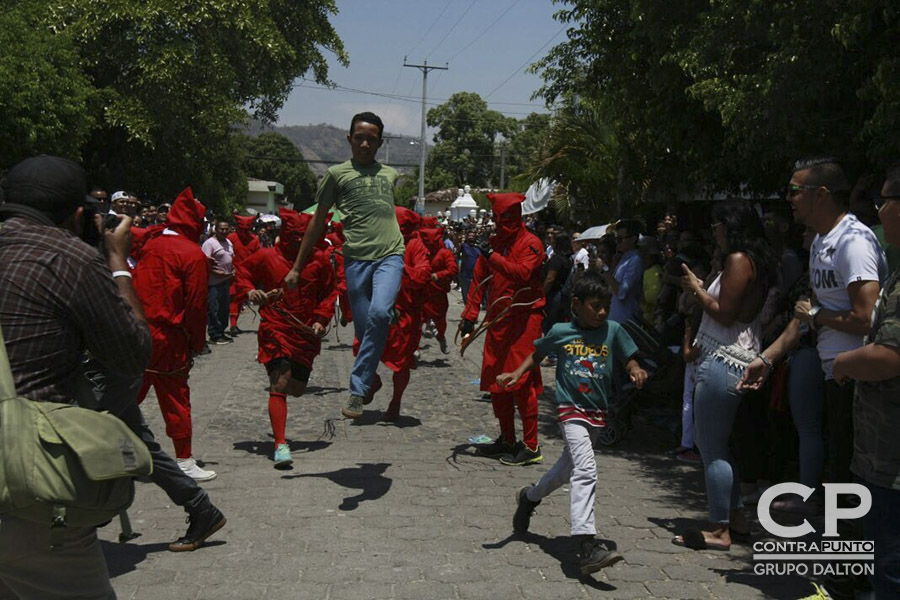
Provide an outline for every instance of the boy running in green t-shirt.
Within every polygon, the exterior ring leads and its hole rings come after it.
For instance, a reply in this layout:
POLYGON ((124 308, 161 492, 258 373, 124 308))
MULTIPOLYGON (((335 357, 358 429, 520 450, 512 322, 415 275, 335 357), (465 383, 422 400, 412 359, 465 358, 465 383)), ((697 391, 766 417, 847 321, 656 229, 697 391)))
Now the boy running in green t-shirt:
POLYGON ((350 377, 350 395, 340 412, 346 417, 354 419, 362 417, 364 404, 370 402, 381 381, 374 379, 378 363, 384 349, 403 272, 405 246, 395 215, 393 188, 398 175, 395 170, 376 161, 376 155, 383 142, 383 123, 376 114, 365 112, 353 116, 347 140, 351 148, 352 160, 330 167, 319 185, 316 197, 317 206, 310 229, 303 239, 294 265, 284 280, 286 288, 296 288, 301 272, 316 243, 321 239, 332 207, 336 207, 343 213, 342 224, 346 241, 343 247, 344 267, 356 338, 361 342, 350 377))
POLYGON ((558 356, 556 371, 556 399, 560 428, 566 445, 560 458, 535 486, 525 486, 516 493, 517 509, 513 518, 514 533, 522 535, 528 531, 531 515, 544 497, 565 484, 570 484, 571 533, 579 543, 578 560, 582 574, 593 573, 622 559, 620 555, 596 538, 594 510, 597 475, 594 454, 594 444, 601 428, 605 426, 605 416, 612 391, 612 374, 615 359, 623 363, 631 380, 638 388, 642 388, 648 376, 633 357, 638 349, 626 331, 617 323, 607 319, 611 301, 611 291, 602 278, 594 272, 585 272, 574 281, 571 308, 576 321, 554 325, 546 335, 535 342, 535 351, 514 372, 497 375, 499 385, 512 385, 526 372, 536 366, 544 356, 554 353, 558 356))

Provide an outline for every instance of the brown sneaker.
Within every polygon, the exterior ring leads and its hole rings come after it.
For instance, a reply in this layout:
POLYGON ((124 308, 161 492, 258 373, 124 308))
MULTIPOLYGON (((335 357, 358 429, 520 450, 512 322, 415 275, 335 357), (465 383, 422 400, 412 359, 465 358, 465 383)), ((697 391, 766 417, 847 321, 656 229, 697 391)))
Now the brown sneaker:
POLYGON ((202 546, 204 541, 220 529, 226 524, 226 519, 221 511, 210 503, 206 507, 189 514, 186 520, 189 524, 186 534, 168 546, 169 551, 176 552, 193 551, 202 546))

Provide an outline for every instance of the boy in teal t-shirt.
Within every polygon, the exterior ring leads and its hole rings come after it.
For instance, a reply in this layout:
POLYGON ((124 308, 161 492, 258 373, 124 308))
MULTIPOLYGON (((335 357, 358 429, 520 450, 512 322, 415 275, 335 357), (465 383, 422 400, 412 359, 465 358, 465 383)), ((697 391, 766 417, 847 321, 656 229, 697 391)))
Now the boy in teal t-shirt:
POLYGON ((638 350, 632 339, 618 323, 607 319, 611 300, 611 291, 603 279, 595 272, 585 272, 576 280, 573 287, 572 310, 575 322, 555 324, 546 335, 535 342, 535 351, 514 372, 500 374, 496 379, 500 385, 512 385, 547 354, 556 353, 558 357, 556 369, 556 398, 559 423, 566 446, 560 458, 535 486, 525 486, 517 492, 517 508, 513 520, 515 534, 526 534, 534 510, 544 497, 565 484, 570 484, 571 533, 579 543, 578 562, 583 574, 593 573, 622 559, 620 555, 596 538, 594 511, 597 476, 594 455, 594 443, 601 428, 605 426, 605 416, 613 390, 612 373, 616 359, 623 363, 631 380, 640 389, 648 376, 634 358, 638 350))

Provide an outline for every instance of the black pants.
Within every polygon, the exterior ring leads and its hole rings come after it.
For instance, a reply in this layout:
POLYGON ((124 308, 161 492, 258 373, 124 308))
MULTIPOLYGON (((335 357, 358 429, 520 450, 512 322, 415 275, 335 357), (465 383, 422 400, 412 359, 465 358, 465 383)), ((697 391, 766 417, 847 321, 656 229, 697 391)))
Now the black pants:
POLYGON ((827 482, 848 483, 854 481, 850 472, 850 467, 853 451, 853 400, 855 388, 855 383, 851 382, 844 385, 839 385, 833 380, 827 380, 824 385, 826 450, 826 458, 825 473, 827 482))
POLYGON ((190 477, 186 475, 177 464, 160 446, 146 422, 136 399, 141 387, 142 377, 134 378, 111 373, 95 360, 90 360, 84 364, 84 375, 79 392, 79 405, 107 411, 119 418, 144 442, 150 453, 154 469, 150 477, 151 481, 164 490, 173 503, 183 507, 187 512, 191 512, 209 502, 207 493, 190 477))

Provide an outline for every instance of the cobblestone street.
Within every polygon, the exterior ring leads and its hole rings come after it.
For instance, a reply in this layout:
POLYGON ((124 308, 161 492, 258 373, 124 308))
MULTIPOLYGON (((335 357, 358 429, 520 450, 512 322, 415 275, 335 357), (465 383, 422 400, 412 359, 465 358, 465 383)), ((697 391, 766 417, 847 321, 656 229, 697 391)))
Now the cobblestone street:
MULTIPOLYGON (((219 475, 204 486, 229 519, 226 527, 195 553, 168 553, 166 545, 184 532, 184 513, 153 484, 138 483, 136 500, 129 513, 139 539, 119 545, 117 520, 100 531, 117 594, 123 599, 368 599, 395 598, 430 599, 717 598, 728 599, 761 598, 794 599, 811 593, 811 586, 798 578, 753 576, 750 546, 737 544, 728 552, 694 552, 671 544, 673 535, 705 514, 702 471, 664 455, 677 442, 672 435, 639 417, 625 442, 598 454, 597 518, 601 537, 613 541, 626 560, 591 577, 583 578, 573 564, 575 549, 568 535, 568 494, 562 490, 546 499, 536 511, 529 536, 521 540, 510 535, 515 492, 547 471, 562 451, 552 408, 552 369, 544 369, 545 393, 541 401, 542 466, 510 467, 476 456, 468 439, 479 434, 496 435, 496 421, 478 389, 481 348, 471 347, 464 358, 441 354, 434 340, 423 339, 422 356, 405 396, 401 421, 391 425, 377 421, 390 398, 390 373, 379 367, 385 386, 357 423, 340 419, 340 406, 346 395, 351 363, 351 328, 329 332, 313 370, 306 396, 289 400, 288 437, 294 456, 293 471, 272 469, 273 444, 267 415, 266 370, 256 362, 256 333, 248 333, 198 359, 191 376, 195 456, 219 475)), ((171 450, 153 394, 143 405, 149 422, 167 450, 171 450)), ((451 296, 449 332, 455 331, 461 306, 456 292, 451 296)), ((253 315, 243 315, 240 326, 255 331, 253 315)))

